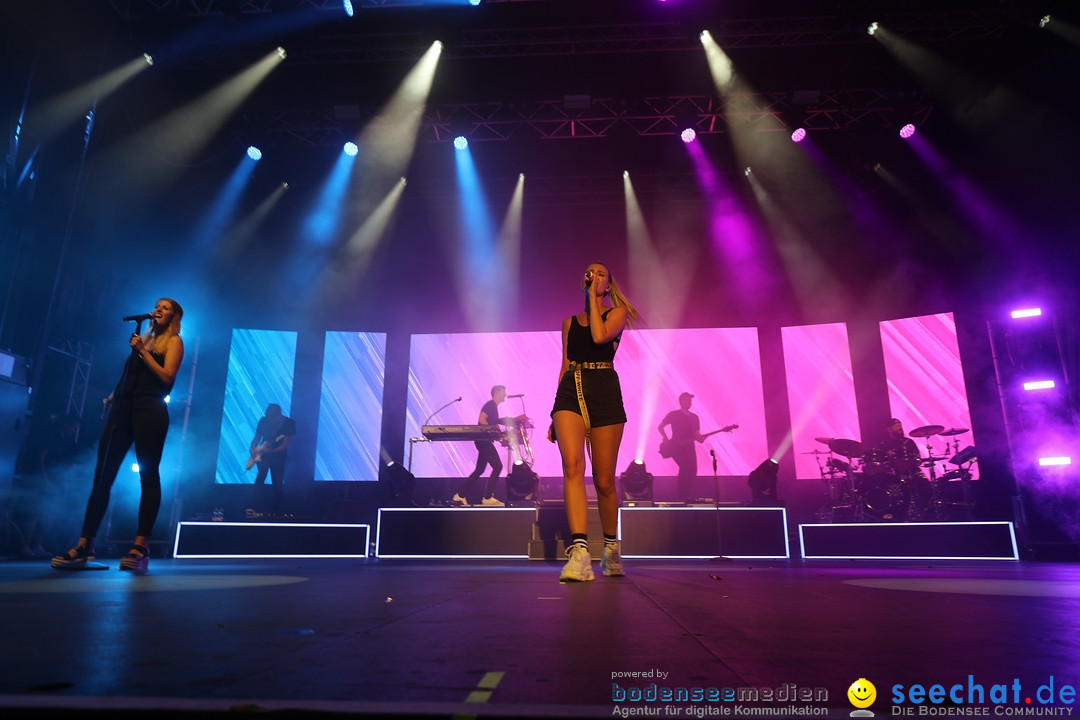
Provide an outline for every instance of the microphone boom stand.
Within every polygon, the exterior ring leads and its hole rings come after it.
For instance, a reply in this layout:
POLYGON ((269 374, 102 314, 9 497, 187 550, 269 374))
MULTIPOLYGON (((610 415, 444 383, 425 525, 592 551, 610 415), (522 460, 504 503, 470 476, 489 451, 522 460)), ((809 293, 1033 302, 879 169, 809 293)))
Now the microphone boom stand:
POLYGON ((723 555, 722 526, 720 512, 719 483, 717 469, 717 462, 715 450, 710 449, 710 453, 712 460, 712 465, 714 485, 714 506, 716 522, 717 536, 717 556, 710 559, 727 561, 730 560, 723 555))

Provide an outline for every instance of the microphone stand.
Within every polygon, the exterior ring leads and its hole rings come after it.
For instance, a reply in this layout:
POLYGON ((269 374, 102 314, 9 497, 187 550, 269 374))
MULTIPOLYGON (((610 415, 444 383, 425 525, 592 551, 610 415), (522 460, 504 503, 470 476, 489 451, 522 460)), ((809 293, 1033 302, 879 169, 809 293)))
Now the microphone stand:
MULTIPOLYGON (((407 469, 411 474, 411 466, 413 458, 413 451, 415 443, 420 442, 426 442, 429 440, 421 434, 419 437, 413 437, 409 439, 409 455, 407 469)), ((440 412, 451 405, 462 400, 462 397, 459 397, 446 403, 428 416, 422 425, 427 425, 432 418, 440 412)))
MULTIPOLYGON (((116 411, 126 390, 127 382, 132 361, 136 357, 134 347, 123 366, 121 375, 108 408, 104 410, 101 417, 108 424, 110 415, 116 411)), ((113 423, 109 428, 108 436, 105 442, 104 458, 108 459, 111 453, 111 449, 117 427, 113 423)), ((108 538, 111 533, 111 523, 112 507, 110 506, 102 523, 105 530, 105 537, 108 538)), ((136 321, 135 335, 141 335, 141 326, 143 321, 141 319, 136 321)))
POLYGON ((428 417, 423 424, 427 425, 432 418, 440 412, 451 405, 462 400, 462 396, 450 401, 442 406, 432 413, 428 417))
POLYGON ((710 453, 712 460, 712 465, 714 485, 714 505, 716 522, 718 551, 717 556, 711 559, 727 561, 730 560, 723 555, 722 526, 720 512, 719 483, 717 469, 717 461, 714 449, 710 449, 710 453))

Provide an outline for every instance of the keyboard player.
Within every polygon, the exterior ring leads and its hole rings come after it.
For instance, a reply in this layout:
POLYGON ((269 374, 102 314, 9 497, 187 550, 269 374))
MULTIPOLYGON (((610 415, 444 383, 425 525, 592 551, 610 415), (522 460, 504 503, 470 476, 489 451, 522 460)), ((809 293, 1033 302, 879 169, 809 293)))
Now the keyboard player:
MULTIPOLYGON (((480 504, 484 506, 504 506, 503 502, 494 497, 494 488, 504 467, 493 440, 474 440, 478 455, 475 469, 465 480, 459 491, 452 497, 453 505, 469 506, 469 493, 486 468, 491 468, 480 504)), ((498 406, 506 399, 506 388, 502 385, 496 385, 491 388, 491 399, 484 404, 480 411, 478 425, 497 425, 499 418, 498 406)))

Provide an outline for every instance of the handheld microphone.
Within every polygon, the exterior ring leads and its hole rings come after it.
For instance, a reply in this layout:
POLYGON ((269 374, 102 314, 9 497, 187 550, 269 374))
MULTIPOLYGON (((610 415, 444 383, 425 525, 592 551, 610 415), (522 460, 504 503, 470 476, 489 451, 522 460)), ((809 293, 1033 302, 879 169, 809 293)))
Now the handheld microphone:
POLYGON ((593 278, 593 274, 591 272, 587 272, 584 277, 584 283, 586 288, 590 287, 593 278))
POLYGON ((150 319, 153 315, 150 313, 139 314, 126 316, 122 318, 122 322, 141 322, 150 319))
POLYGON ((522 394, 513 394, 505 396, 509 399, 525 397, 524 396, 523 392, 522 394))

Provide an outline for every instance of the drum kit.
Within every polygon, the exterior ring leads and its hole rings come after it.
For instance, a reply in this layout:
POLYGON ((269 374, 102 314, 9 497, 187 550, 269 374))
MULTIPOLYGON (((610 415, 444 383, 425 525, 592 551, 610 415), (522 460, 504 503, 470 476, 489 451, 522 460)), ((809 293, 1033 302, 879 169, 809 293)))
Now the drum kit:
POLYGON ((925 520, 944 520, 950 509, 958 509, 970 520, 973 507, 969 482, 972 476, 970 468, 977 456, 972 445, 961 451, 959 437, 970 431, 965 428, 946 428, 941 425, 927 425, 910 430, 909 437, 925 439, 927 452, 925 458, 908 442, 908 457, 902 444, 899 450, 882 447, 870 448, 858 441, 843 438, 815 437, 816 441, 826 446, 828 450, 813 450, 803 454, 816 455, 821 477, 826 487, 827 503, 816 515, 824 522, 847 521, 859 522, 867 520, 906 522, 925 520), (961 481, 962 497, 956 502, 947 502, 944 484, 954 480, 961 481), (941 456, 936 455, 930 440, 934 435, 946 438, 941 456), (937 464, 947 459, 958 468, 938 476, 937 464), (949 458, 950 442, 952 454, 949 458))

